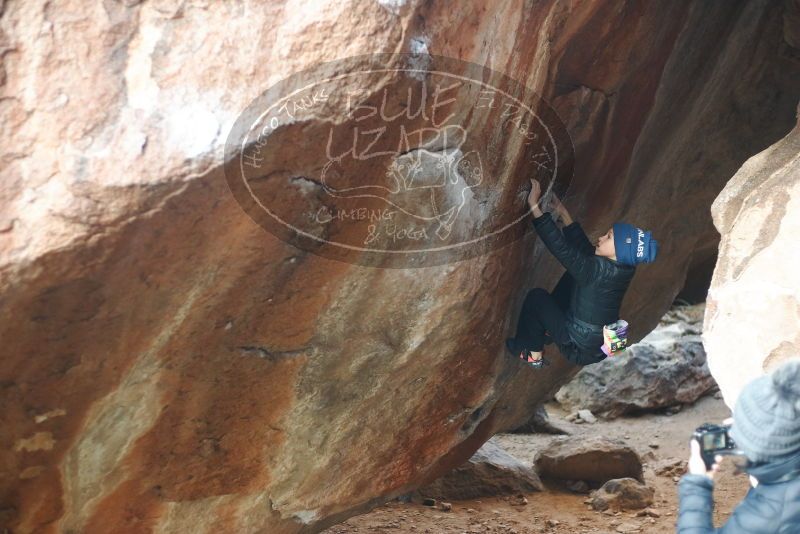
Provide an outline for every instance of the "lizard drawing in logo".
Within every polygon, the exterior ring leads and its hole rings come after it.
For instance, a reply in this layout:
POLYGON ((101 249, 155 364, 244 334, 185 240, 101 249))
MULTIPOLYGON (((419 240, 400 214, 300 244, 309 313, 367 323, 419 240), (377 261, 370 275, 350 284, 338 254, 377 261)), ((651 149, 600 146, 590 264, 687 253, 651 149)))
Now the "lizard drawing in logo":
POLYGON ((426 223, 434 223, 436 227, 435 233, 442 241, 449 237, 461 211, 470 205, 474 197, 471 189, 483 182, 483 171, 480 157, 477 151, 462 152, 461 148, 466 139, 466 130, 459 126, 450 125, 440 128, 424 128, 408 133, 402 131, 398 145, 384 173, 375 172, 374 166, 366 172, 356 170, 359 164, 371 157, 352 158, 352 151, 327 162, 321 172, 321 181, 327 192, 336 197, 349 198, 379 198, 403 213, 426 223), (377 176, 381 183, 352 185, 352 181, 371 175, 377 176), (430 137, 423 142, 425 136, 430 137))

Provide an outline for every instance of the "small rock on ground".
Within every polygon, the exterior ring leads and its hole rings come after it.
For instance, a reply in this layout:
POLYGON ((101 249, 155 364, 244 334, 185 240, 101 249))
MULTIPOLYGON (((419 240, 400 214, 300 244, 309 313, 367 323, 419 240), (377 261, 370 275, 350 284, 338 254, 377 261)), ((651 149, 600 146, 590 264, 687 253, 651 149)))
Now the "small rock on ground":
POLYGON ((631 478, 625 478, 607 481, 600 489, 592 493, 591 497, 592 499, 591 506, 596 510, 600 511, 611 510, 615 511, 636 510, 645 508, 653 504, 654 490, 638 481, 631 478))

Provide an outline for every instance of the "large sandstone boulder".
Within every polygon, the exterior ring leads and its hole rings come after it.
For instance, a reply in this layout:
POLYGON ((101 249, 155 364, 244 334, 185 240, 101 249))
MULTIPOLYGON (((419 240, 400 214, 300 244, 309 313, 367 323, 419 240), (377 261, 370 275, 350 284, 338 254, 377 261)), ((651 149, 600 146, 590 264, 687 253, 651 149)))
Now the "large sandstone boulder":
POLYGON ((711 371, 718 383, 727 404, 733 407, 740 391, 748 382, 789 358, 800 358, 800 248, 798 240, 800 233, 800 126, 796 126, 785 138, 749 159, 729 182, 711 206, 715 224, 722 236, 719 255, 708 296, 703 335, 711 371))
POLYGON ((557 401, 570 410, 585 408, 596 414, 610 418, 683 404, 689 404, 716 388, 716 384, 708 369, 700 334, 704 305, 678 308, 666 314, 660 325, 643 339, 619 355, 605 360, 599 364, 585 367, 567 384, 560 389, 556 396, 557 401))
POLYGON ((431 484, 420 489, 419 493, 423 496, 446 500, 463 500, 486 496, 526 493, 543 490, 543 487, 536 472, 530 467, 508 453, 491 440, 483 445, 468 461, 438 479, 431 484))
POLYGON ((604 484, 608 480, 622 478, 633 478, 643 482, 643 468, 641 459, 636 451, 621 441, 598 436, 580 441, 571 437, 559 437, 552 440, 544 451, 538 451, 534 461, 538 474, 545 479, 575 481, 579 480, 604 484))
MULTIPOLYGON (((797 100, 797 66, 783 32, 785 9, 781 2, 467 2, 456 11, 445 2, 166 1, 43 2, 10 0, 0 2, 0 331, 0 517, 11 532, 219 532, 284 534, 316 531, 421 486, 467 460, 493 433, 523 424, 534 406, 552 395, 577 370, 560 360, 538 373, 505 359, 503 343, 527 287, 553 285, 562 271, 529 232, 509 246, 416 269, 329 259, 324 247, 290 245, 284 234, 265 232, 226 181, 225 141, 243 110, 270 87, 316 64, 370 51, 407 53, 412 66, 426 67, 434 54, 464 59, 508 75, 499 87, 531 104, 539 94, 562 118, 574 144, 574 176, 568 186, 567 205, 593 236, 621 217, 652 229, 662 244, 662 261, 639 270, 623 309, 637 341, 658 322, 694 264, 715 254, 717 239, 707 208, 744 159, 787 134, 797 100)), ((488 169, 481 190, 467 196, 463 170, 478 163, 461 152, 448 201, 469 198, 469 209, 440 228, 446 235, 524 213, 524 186, 536 168, 524 141, 503 131, 502 109, 462 104, 450 106, 488 169)), ((309 111, 258 142, 265 151, 257 182, 280 210, 302 217, 326 200, 319 179, 326 132, 357 120, 343 107, 324 119, 309 111)), ((353 94, 377 104, 388 93, 396 115, 401 85, 418 88, 420 68, 406 75, 379 73, 353 87, 342 81, 326 93, 337 106, 353 94)), ((422 153, 432 162, 447 163, 455 147, 411 144, 392 163, 408 163, 422 153)), ((325 227, 337 237, 355 238, 346 224, 362 212, 343 212, 347 219, 325 227)), ((384 177, 391 167, 374 164, 364 178, 384 177)), ((367 64, 357 59, 335 71, 344 75, 367 64)), ((384 209, 384 199, 372 199, 371 209, 384 209)))

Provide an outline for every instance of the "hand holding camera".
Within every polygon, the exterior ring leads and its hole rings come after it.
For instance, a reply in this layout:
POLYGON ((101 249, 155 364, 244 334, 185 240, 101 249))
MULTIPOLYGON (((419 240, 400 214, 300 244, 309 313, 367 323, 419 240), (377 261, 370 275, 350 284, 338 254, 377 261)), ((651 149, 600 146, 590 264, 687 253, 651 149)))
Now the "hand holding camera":
POLYGON ((689 473, 704 475, 712 478, 717 469, 719 463, 724 455, 741 455, 729 433, 731 419, 727 419, 722 425, 717 425, 706 423, 696 429, 690 441, 690 457, 688 467, 689 473))
POLYGON ((700 443, 695 439, 690 439, 690 457, 688 463, 688 472, 691 474, 704 475, 712 479, 719 467, 719 463, 722 459, 722 455, 715 455, 712 465, 708 467, 703 457, 700 443))

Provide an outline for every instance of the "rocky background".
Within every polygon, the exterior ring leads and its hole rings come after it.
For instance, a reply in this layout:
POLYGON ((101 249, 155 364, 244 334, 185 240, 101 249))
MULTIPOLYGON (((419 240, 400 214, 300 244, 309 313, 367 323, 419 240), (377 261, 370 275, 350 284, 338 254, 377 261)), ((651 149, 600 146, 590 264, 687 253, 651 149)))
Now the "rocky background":
MULTIPOLYGON (((705 304, 676 303, 652 332, 636 344, 601 365, 585 367, 556 393, 555 400, 539 406, 530 422, 511 433, 501 433, 491 438, 466 462, 429 485, 367 513, 326 529, 325 534, 356 534, 372 532, 479 534, 571 534, 624 533, 658 534, 673 531, 678 512, 678 482, 687 469, 688 439, 695 428, 705 422, 718 423, 731 415, 709 370, 700 338, 705 304)), ((714 525, 722 525, 749 488, 748 475, 735 473, 732 462, 725 460, 715 478, 714 525)))
MULTIPOLYGON (((457 11, 445 2, 252 2, 156 1, 52 2, 0 1, 0 98, 2 163, 0 195, 0 526, 15 532, 314 532, 434 480, 468 458, 494 433, 524 423, 534 405, 554 394, 577 370, 560 363, 536 375, 505 359, 503 341, 527 287, 553 285, 561 272, 554 259, 533 251, 534 236, 472 260, 416 270, 364 268, 305 253, 264 232, 241 211, 224 183, 222 154, 226 134, 239 112, 268 86, 309 65, 355 54, 420 50, 480 63, 514 77, 549 100, 566 123, 575 145, 576 167, 567 205, 590 233, 599 234, 620 217, 653 230, 662 245, 658 263, 641 268, 622 309, 637 341, 653 328, 691 274, 714 259, 719 239, 708 208, 725 187, 713 210, 723 241, 705 320, 711 370, 730 364, 731 353, 715 341, 741 331, 740 311, 755 309, 732 296, 734 284, 747 282, 758 293, 765 278, 780 286, 780 309, 761 299, 774 359, 797 344, 795 266, 782 253, 797 220, 796 191, 774 185, 798 182, 796 134, 771 147, 795 125, 799 92, 797 2, 464 2, 457 11)), ((735 366, 742 377, 760 373, 762 355, 735 366)), ((499 188, 517 190, 528 177, 508 172, 499 188)), ((286 158, 307 158, 301 145, 287 147, 286 158)))
MULTIPOLYGON (((566 435, 557 437, 540 433, 502 433, 492 437, 473 458, 438 481, 432 493, 426 488, 381 506, 366 514, 355 516, 326 530, 325 534, 411 533, 448 534, 661 534, 674 531, 678 508, 677 485, 687 466, 689 434, 703 422, 719 422, 732 413, 717 395, 707 395, 677 411, 663 410, 611 418, 598 417, 592 422, 581 420, 570 421, 569 413, 557 403, 547 403, 551 424, 560 427, 566 435), (530 490, 531 471, 540 475, 541 484, 530 490)), ((725 460, 715 477, 713 521, 716 527, 723 524, 750 487, 747 474, 736 474, 733 463, 725 460)))
POLYGON ((706 354, 701 341, 701 333, 705 304, 690 306, 677 306, 666 313, 658 326, 638 343, 632 346, 619 355, 606 360, 603 364, 584 367, 577 375, 556 394, 557 401, 564 407, 575 412, 575 419, 581 419, 581 410, 588 410, 593 414, 609 418, 677 407, 695 402, 698 398, 717 389, 717 385, 708 368, 706 354))

